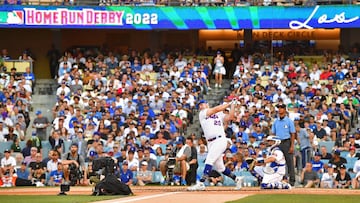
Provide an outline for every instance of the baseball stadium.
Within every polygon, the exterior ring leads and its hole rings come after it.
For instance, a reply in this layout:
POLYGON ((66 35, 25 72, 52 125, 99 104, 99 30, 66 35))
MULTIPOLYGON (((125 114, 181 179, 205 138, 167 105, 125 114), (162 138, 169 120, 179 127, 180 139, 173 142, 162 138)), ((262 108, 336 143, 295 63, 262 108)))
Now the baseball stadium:
POLYGON ((234 202, 295 202, 356 202, 360 194, 360 128, 358 119, 360 112, 360 1, 354 0, 0 0, 0 202, 97 202, 101 203, 142 202, 206 202, 211 203, 234 202))

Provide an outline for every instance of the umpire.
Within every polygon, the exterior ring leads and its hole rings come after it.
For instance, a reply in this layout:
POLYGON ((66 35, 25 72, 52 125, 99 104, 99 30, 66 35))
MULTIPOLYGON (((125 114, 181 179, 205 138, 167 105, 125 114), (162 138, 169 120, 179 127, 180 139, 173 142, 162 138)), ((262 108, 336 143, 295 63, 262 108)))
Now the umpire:
POLYGON ((272 134, 280 138, 281 139, 281 143, 279 147, 284 154, 286 161, 289 178, 289 182, 293 187, 295 183, 295 177, 294 162, 293 158, 294 150, 294 145, 295 135, 296 131, 294 123, 287 115, 286 106, 285 104, 279 104, 277 105, 278 111, 278 117, 274 122, 272 126, 272 134))

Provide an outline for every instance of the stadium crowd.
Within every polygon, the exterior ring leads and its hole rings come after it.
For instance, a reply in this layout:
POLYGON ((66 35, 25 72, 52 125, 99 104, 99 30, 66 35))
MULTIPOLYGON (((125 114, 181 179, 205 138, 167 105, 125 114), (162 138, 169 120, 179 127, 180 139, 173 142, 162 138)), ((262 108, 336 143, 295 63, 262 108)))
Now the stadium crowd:
MULTIPOLYGON (((220 56, 225 56, 221 50, 205 51, 199 56, 190 52, 156 52, 131 50, 127 53, 120 55, 109 50, 96 51, 75 49, 66 51, 62 56, 55 48, 49 51, 51 70, 59 86, 56 92, 57 100, 52 112, 54 120, 50 121, 40 111, 36 111, 37 118, 33 122, 36 129, 23 150, 17 144, 24 139, 16 126, 14 132, 10 132, 14 125, 24 127, 21 120, 12 121, 26 115, 29 102, 26 95, 31 95, 31 86, 25 88, 24 84, 33 80, 22 76, 15 78, 15 72, 10 72, 5 81, 14 84, 12 95, 7 88, 3 88, 2 121, 0 125, 4 139, 13 140, 13 147, 4 151, 4 157, 1 161, 1 180, 4 187, 16 185, 58 185, 64 183, 89 185, 100 181, 102 175, 92 169, 94 160, 104 157, 113 157, 117 167, 115 172, 122 181, 128 184, 144 185, 156 182, 165 184, 174 180, 175 184, 190 185, 196 183, 198 169, 201 171, 206 157, 206 141, 200 135, 194 134, 188 136, 187 127, 192 124, 197 102, 211 90, 209 78, 217 74, 215 89, 221 88, 222 82, 218 76, 227 74, 218 68, 220 56), (170 158, 175 159, 174 179, 168 180, 168 174, 170 167, 167 163, 170 158), (41 141, 49 141, 51 148, 48 155, 43 158, 41 141), (52 127, 50 135, 45 134, 48 127, 52 127), (70 143, 70 150, 65 149, 65 143, 70 143)), ((224 163, 234 172, 248 174, 261 182, 263 161, 267 153, 266 138, 269 134, 272 123, 277 116, 277 105, 286 104, 288 116, 295 124, 297 136, 295 159, 299 181, 304 187, 359 188, 359 169, 360 129, 355 128, 358 124, 360 76, 357 69, 360 64, 360 53, 355 49, 347 55, 346 59, 340 54, 324 55, 323 61, 309 63, 292 55, 286 56, 282 55, 271 57, 265 53, 261 55, 254 52, 245 52, 236 45, 230 56, 236 63, 232 65, 223 61, 227 73, 232 79, 229 91, 222 102, 237 100, 236 120, 226 124, 225 131, 229 140, 228 150, 224 154, 224 163)), ((209 185, 228 185, 226 179, 220 174, 212 171, 209 185)))

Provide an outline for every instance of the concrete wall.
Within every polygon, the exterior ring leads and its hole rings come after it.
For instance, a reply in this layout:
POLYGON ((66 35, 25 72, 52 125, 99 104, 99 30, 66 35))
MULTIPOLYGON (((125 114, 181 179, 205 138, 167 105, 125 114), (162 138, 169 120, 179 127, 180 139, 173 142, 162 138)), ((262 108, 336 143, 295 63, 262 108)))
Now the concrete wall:
POLYGON ((353 45, 356 43, 360 44, 360 29, 359 29, 353 28, 355 29, 341 29, 340 39, 341 43, 341 44, 344 48, 348 50, 353 45))

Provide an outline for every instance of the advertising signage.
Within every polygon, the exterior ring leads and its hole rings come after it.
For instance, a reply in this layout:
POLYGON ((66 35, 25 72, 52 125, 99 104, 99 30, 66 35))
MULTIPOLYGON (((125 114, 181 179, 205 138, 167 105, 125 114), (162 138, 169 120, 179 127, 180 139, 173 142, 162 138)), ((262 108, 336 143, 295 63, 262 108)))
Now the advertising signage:
POLYGON ((160 29, 174 29, 178 30, 199 29, 231 29, 235 30, 244 29, 304 29, 327 28, 360 28, 360 22, 359 18, 360 12, 360 5, 323 5, 325 6, 303 7, 284 7, 280 6, 244 7, 178 7, 134 6, 124 7, 118 6, 96 7, 63 7, 29 6, 4 6, 0 7, 0 27, 5 28, 74 28, 129 29, 143 30, 160 29))

